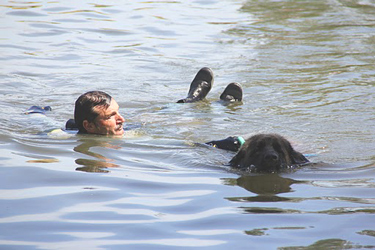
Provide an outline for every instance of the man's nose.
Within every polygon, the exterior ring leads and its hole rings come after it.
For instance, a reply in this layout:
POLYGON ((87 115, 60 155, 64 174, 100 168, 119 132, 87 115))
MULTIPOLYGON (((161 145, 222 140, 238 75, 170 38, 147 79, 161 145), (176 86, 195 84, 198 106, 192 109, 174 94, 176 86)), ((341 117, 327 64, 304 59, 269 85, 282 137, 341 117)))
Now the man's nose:
POLYGON ((119 121, 123 123, 125 122, 125 121, 124 117, 120 114, 118 114, 117 119, 117 121, 119 121))

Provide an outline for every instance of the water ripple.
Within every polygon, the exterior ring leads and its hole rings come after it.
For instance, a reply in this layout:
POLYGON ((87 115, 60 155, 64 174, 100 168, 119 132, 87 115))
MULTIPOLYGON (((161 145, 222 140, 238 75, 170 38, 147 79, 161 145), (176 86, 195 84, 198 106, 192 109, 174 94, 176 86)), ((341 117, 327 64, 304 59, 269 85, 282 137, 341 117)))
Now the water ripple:
POLYGON ((6 13, 7 15, 20 16, 25 17, 23 16, 32 17, 38 17, 47 16, 46 14, 42 14, 37 12, 31 11, 22 11, 18 10, 16 11, 11 11, 6 13))

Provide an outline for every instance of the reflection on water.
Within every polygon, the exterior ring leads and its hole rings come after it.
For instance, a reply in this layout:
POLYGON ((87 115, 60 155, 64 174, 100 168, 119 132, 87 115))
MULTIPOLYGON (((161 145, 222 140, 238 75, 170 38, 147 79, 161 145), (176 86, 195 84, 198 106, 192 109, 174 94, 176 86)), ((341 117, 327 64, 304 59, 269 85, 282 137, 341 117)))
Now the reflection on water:
POLYGON ((119 167, 119 165, 113 163, 114 160, 106 157, 96 152, 90 151, 91 148, 99 147, 101 148, 120 149, 121 147, 117 145, 111 144, 110 142, 101 140, 101 138, 93 137, 82 138, 82 139, 78 141, 81 144, 74 148, 74 151, 96 158, 98 160, 92 159, 84 159, 80 158, 75 160, 78 165, 82 165, 84 167, 79 167, 75 170, 89 172, 108 172, 108 170, 104 170, 104 168, 108 168, 119 167))
POLYGON ((282 193, 291 192, 291 185, 299 182, 288 178, 281 177, 277 174, 270 174, 268 175, 257 175, 251 176, 245 175, 240 177, 236 179, 229 179, 225 181, 226 184, 233 185, 237 185, 251 192, 256 194, 265 195, 269 194, 269 195, 282 193))
POLYGON ((375 172, 374 110, 375 52, 375 5, 370 1, 343 0, 292 1, 138 1, 95 3, 68 0, 43 2, 6 1, 0 4, 0 82, 0 123, 0 212, 0 248, 61 249, 85 248, 92 249, 173 249, 177 248, 240 249, 304 249, 374 248, 374 224, 375 202, 373 193, 375 172), (282 134, 292 141, 297 150, 307 154, 316 154, 309 160, 324 163, 310 164, 292 173, 261 175, 251 175, 232 172, 227 165, 234 153, 199 145, 204 142, 239 135, 247 136, 259 132, 273 132, 282 134), (96 89, 106 91, 117 99, 127 124, 142 124, 120 139, 45 132, 62 126, 72 117, 75 99, 84 92, 96 89), (216 78, 213 87, 205 102, 179 105, 174 101, 185 97, 194 74, 203 66, 211 67, 216 78), (240 82, 244 90, 244 102, 234 105, 223 105, 217 101, 227 83, 240 82), (23 113, 31 105, 52 106, 47 118, 33 119, 23 113))
MULTIPOLYGON (((295 247, 294 248, 296 249, 356 249, 372 247, 371 245, 362 245, 356 244, 352 242, 340 239, 326 239, 328 240, 324 240, 318 241, 306 247, 301 246, 295 247)), ((289 248, 280 248, 283 249, 293 249, 293 248, 293 247, 289 248)))

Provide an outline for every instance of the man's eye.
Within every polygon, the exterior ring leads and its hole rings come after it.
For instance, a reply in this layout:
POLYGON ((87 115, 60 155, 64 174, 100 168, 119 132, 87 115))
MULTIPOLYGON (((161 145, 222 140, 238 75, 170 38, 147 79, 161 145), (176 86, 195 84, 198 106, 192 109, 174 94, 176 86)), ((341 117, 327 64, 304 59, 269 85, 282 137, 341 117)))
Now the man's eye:
POLYGON ((106 119, 110 119, 116 115, 116 113, 114 113, 112 114, 107 116, 106 119))

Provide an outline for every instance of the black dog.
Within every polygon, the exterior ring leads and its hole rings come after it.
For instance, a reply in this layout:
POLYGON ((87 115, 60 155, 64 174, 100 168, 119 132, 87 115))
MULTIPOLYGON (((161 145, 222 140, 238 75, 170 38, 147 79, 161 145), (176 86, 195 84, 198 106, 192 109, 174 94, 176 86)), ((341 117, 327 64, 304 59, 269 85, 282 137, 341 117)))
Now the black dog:
POLYGON ((229 163, 232 167, 248 170, 252 172, 279 172, 284 170, 293 169, 293 167, 309 162, 302 154, 294 150, 289 141, 283 137, 277 134, 258 134, 247 139, 235 156, 231 160, 229 163))

